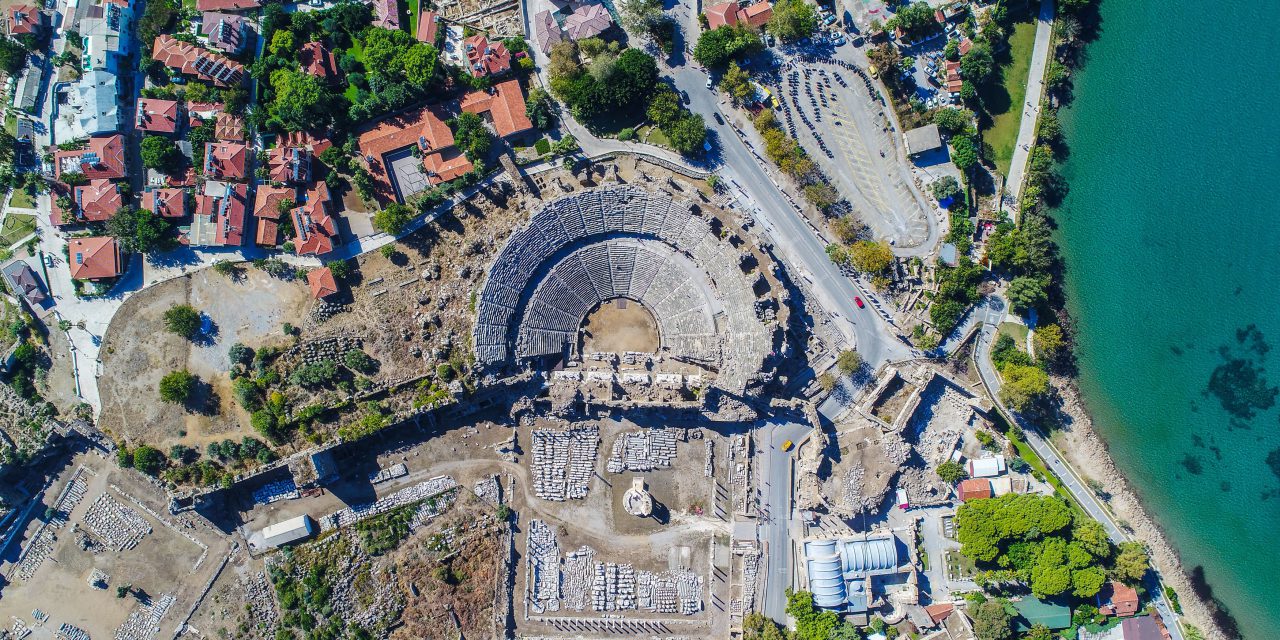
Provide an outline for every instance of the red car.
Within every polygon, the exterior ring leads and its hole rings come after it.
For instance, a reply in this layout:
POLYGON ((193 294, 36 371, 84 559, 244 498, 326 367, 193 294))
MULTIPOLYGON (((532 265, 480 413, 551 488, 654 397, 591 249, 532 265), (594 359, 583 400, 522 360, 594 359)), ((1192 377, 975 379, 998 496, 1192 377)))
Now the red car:
POLYGON ((855 296, 854 301, 858 308, 861 309, 865 306, 863 301, 859 296, 855 296))

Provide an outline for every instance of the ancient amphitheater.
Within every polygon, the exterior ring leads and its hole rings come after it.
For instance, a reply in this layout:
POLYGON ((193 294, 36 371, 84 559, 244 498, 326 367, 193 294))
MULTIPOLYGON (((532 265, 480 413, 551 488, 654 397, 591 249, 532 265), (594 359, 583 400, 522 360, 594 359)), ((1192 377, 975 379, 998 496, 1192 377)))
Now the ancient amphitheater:
POLYGON ((740 268, 739 252, 720 238, 692 202, 635 186, 618 185, 581 192, 548 203, 532 215, 527 225, 513 233, 495 260, 478 299, 474 341, 478 362, 490 368, 527 364, 544 356, 578 357, 578 337, 584 318, 601 303, 620 298, 638 302, 652 314, 658 326, 660 357, 699 365, 717 373, 715 384, 728 391, 741 394, 757 376, 772 346, 773 333, 758 313, 752 278, 740 268))

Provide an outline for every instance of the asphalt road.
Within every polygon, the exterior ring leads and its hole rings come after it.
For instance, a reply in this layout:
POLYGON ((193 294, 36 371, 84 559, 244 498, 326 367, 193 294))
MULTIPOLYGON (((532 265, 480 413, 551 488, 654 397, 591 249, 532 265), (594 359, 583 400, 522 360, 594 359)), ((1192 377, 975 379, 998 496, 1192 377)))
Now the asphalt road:
POLYGON ((769 421, 757 430, 757 446, 761 448, 760 485, 760 538, 767 546, 767 579, 762 608, 763 613, 780 623, 786 624, 786 589, 791 586, 793 569, 791 561, 791 528, 799 525, 792 511, 792 457, 796 451, 782 452, 782 446, 788 439, 797 444, 811 429, 807 424, 769 421))

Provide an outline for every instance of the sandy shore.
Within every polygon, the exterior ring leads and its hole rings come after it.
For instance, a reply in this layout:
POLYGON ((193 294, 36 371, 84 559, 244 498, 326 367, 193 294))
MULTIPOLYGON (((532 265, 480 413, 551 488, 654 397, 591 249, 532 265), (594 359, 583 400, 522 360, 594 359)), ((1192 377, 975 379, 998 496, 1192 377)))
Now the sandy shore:
POLYGON ((1126 478, 1113 462, 1105 444, 1093 429, 1093 422, 1082 401, 1078 389, 1070 379, 1055 377, 1053 381, 1063 400, 1062 430, 1052 439, 1062 454, 1082 476, 1099 481, 1111 497, 1107 503, 1117 518, 1132 531, 1133 535, 1148 545, 1152 562, 1165 584, 1177 591, 1185 620, 1198 628, 1206 638, 1228 640, 1229 636, 1218 626, 1213 617, 1214 606, 1198 595, 1180 559, 1158 524, 1150 517, 1126 478))

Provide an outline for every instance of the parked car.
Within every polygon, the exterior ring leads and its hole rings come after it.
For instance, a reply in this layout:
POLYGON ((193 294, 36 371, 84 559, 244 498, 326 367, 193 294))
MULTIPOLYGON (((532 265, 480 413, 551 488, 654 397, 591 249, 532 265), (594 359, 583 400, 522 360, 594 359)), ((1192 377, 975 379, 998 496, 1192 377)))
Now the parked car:
POLYGON ((720 113, 717 112, 712 114, 715 121, 719 124, 723 125, 724 121, 720 113))
POLYGON ((786 452, 790 450, 793 446, 793 442, 790 440, 786 440, 781 447, 782 451, 786 452))
POLYGON ((714 84, 712 79, 713 78, 709 77, 707 78, 706 87, 708 89, 713 89, 714 84))
POLYGON ((855 296, 854 301, 858 308, 861 309, 865 307, 863 300, 859 296, 855 296))

